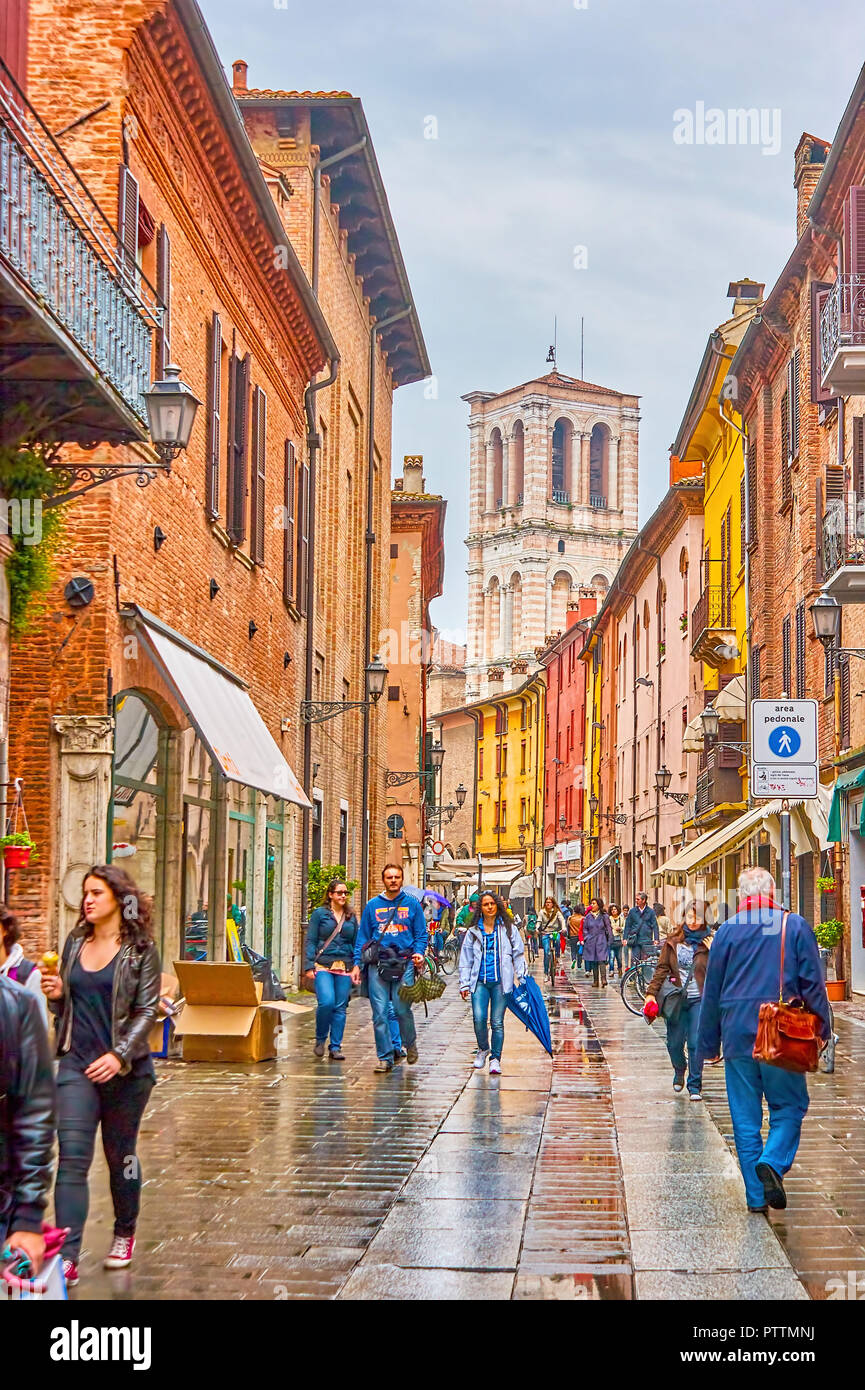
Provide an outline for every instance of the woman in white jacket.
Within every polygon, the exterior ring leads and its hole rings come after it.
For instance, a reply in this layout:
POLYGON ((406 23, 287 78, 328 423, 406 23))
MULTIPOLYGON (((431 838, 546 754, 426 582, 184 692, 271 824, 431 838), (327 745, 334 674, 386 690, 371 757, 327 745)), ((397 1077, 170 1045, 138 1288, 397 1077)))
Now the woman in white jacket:
POLYGON ((466 932, 460 956, 460 993, 465 1000, 471 995, 474 1024, 478 1050, 472 1066, 482 1070, 489 1056, 489 1074, 500 1074, 504 1035, 504 1017, 507 997, 526 973, 525 951, 521 936, 513 925, 504 902, 496 893, 484 891, 466 932))
POLYGON ((19 940, 20 928, 17 917, 4 903, 0 903, 0 973, 15 981, 38 999, 43 1020, 47 1030, 48 1026, 48 1017, 47 1004, 41 988, 41 973, 34 963, 26 959, 19 940))

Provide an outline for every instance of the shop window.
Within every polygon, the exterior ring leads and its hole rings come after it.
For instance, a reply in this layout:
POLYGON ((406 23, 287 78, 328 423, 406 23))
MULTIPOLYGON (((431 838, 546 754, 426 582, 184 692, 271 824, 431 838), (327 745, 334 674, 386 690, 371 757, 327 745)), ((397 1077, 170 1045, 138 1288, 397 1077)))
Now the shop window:
POLYGON ((162 727, 147 699, 135 692, 123 692, 115 700, 115 748, 110 826, 110 860, 120 860, 141 889, 154 899, 157 920, 161 917, 163 845, 165 828, 164 787, 164 762, 165 746, 162 727))
POLYGON ((189 728, 182 737, 183 795, 183 839, 182 852, 183 866, 181 917, 181 958, 199 960, 212 956, 218 916, 211 909, 214 899, 216 839, 216 805, 213 792, 212 759, 194 729, 189 728))
POLYGON ((314 797, 312 812, 312 835, 311 856, 313 860, 322 861, 323 807, 322 800, 318 797, 314 797))
POLYGON ((253 789, 231 782, 229 787, 228 868, 228 910, 247 944, 253 944, 251 939, 254 890, 254 862, 256 793, 253 789))
POLYGON ((265 871, 264 897, 263 954, 272 960, 279 975, 282 950, 283 883, 282 878, 283 854, 282 803, 280 799, 268 796, 266 800, 265 871))

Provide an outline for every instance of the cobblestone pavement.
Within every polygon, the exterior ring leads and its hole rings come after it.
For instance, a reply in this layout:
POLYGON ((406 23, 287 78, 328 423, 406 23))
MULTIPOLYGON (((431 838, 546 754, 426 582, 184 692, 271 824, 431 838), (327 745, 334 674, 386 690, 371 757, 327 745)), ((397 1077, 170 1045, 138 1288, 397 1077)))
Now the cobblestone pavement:
POLYGON ((629 1298, 632 1281, 607 1069, 596 1039, 567 986, 551 1005, 556 1061, 509 1015, 502 1078, 471 1072, 474 1043, 469 1006, 460 1001, 455 978, 426 1020, 418 1008, 420 1062, 377 1077, 368 1005, 360 1000, 350 1006, 343 1065, 313 1058, 313 1012, 288 1019, 278 1060, 253 1066, 157 1063, 159 1082, 143 1122, 140 1151, 145 1184, 135 1263, 127 1272, 106 1273, 99 1262, 111 1238, 111 1210, 102 1156, 93 1167, 91 1210, 81 1262, 81 1282, 70 1297, 127 1299, 448 1297, 453 1298, 629 1298))

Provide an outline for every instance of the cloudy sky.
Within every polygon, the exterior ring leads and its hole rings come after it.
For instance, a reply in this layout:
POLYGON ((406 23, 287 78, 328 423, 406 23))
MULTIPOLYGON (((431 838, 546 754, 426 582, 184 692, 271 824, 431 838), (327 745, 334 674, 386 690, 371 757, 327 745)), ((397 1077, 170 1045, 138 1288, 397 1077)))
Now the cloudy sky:
POLYGON ((580 316, 585 320, 585 378, 642 397, 640 511, 645 519, 666 489, 668 456, 708 334, 728 313, 728 281, 750 275, 771 285, 796 239, 792 155, 803 130, 831 140, 865 57, 865 13, 859 0, 724 0, 440 0, 326 0, 200 0, 223 62, 246 58, 250 86, 349 90, 363 100, 436 378, 436 396, 419 384, 396 395, 393 456, 424 454, 428 488, 448 497, 445 593, 433 606, 433 621, 450 633, 465 626, 468 408, 459 397, 473 389, 501 390, 542 373, 557 316, 559 370, 580 375, 580 316), (763 136, 756 144, 679 142, 673 132, 688 133, 682 111, 693 112, 697 132, 699 102, 704 109, 755 108, 764 113, 763 136))

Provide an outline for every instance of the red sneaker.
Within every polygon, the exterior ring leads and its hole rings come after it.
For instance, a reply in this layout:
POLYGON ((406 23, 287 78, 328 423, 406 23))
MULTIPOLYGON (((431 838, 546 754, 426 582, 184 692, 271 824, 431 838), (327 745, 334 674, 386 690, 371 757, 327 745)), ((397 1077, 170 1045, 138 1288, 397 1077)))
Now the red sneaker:
POLYGON ((62 1264, 64 1277, 67 1287, 73 1287, 79 1283, 79 1274, 77 1264, 70 1259, 64 1257, 62 1264))
POLYGON ((135 1244, 135 1237, 115 1236, 109 1251, 103 1263, 103 1267, 107 1269, 119 1269, 127 1267, 132 1260, 135 1244))

